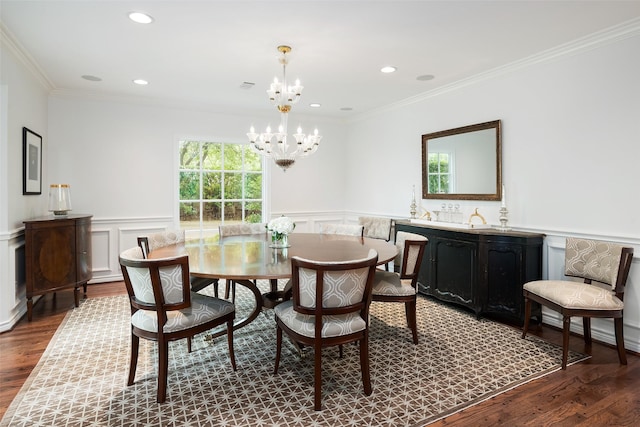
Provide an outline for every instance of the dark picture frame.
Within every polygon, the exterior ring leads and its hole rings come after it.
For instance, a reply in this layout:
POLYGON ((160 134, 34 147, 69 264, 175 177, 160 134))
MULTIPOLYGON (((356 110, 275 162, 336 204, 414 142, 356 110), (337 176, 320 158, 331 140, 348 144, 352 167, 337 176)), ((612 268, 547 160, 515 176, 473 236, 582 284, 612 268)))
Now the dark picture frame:
POLYGON ((23 126, 23 195, 40 195, 42 192, 42 137, 38 134, 23 126))

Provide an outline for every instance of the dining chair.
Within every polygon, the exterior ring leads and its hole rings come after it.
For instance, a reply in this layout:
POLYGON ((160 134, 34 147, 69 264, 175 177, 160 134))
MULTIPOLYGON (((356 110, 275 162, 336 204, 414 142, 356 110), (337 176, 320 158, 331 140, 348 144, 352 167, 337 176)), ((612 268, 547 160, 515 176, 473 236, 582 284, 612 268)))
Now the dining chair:
POLYGON ((531 303, 537 302, 561 314, 563 319, 563 341, 562 370, 566 369, 570 330, 571 316, 583 317, 583 331, 585 344, 592 345, 590 318, 613 318, 618 353, 620 364, 627 365, 623 333, 623 300, 625 288, 633 256, 633 248, 607 242, 580 238, 566 238, 564 276, 583 279, 583 283, 569 279, 563 280, 539 280, 526 283, 523 287, 525 302, 525 317, 522 338, 527 335, 531 313, 531 303))
MULTIPOLYGON (((238 224, 219 225, 219 236, 220 238, 232 236, 247 235, 254 235, 267 234, 266 224, 262 223, 242 223, 238 224)), ((231 280, 226 280, 225 287, 225 294, 224 298, 228 300, 230 292, 232 302, 235 302, 235 282, 231 280)), ((217 287, 219 281, 215 280, 215 294, 217 297, 218 293, 217 287)))
MULTIPOLYGON (((363 226, 363 236, 365 237, 379 239, 387 241, 391 239, 392 222, 391 218, 373 217, 359 217, 359 224, 363 226)), ((389 263, 384 264, 385 271, 389 271, 389 263)))
POLYGON ((371 248, 366 258, 345 262, 321 262, 293 256, 291 260, 292 270, 292 299, 281 303, 274 308, 277 328, 276 356, 274 374, 277 374, 281 355, 283 332, 299 345, 312 346, 314 353, 314 410, 321 410, 321 398, 322 378, 321 374, 322 348, 330 346, 340 346, 340 352, 342 356, 342 344, 359 341, 360 367, 365 395, 372 394, 368 350, 369 309, 371 300, 371 288, 378 256, 377 252, 371 248))
POLYGON ((421 235, 399 231, 396 236, 396 245, 399 250, 393 265, 399 270, 395 272, 376 270, 372 288, 372 301, 404 303, 407 323, 412 332, 413 344, 418 344, 417 321, 417 295, 418 291, 417 282, 425 249, 428 239, 421 235))
MULTIPOLYGON (((150 251, 160 248, 175 244, 185 243, 185 230, 166 230, 166 231, 154 233, 143 236, 138 236, 137 241, 139 246, 142 250, 143 256, 146 260, 150 251)), ((215 284, 215 295, 217 298, 217 287, 218 279, 212 279, 192 276, 190 279, 191 290, 195 292, 202 290, 211 284, 215 284)))
POLYGON ((373 217, 358 217, 359 224, 363 226, 363 236, 366 237, 380 239, 387 241, 391 240, 391 234, 392 222, 391 218, 373 217))
POLYGON ((320 234, 333 234, 355 236, 363 237, 364 228, 362 225, 348 224, 327 223, 325 224, 320 224, 320 234))
POLYGON ((233 345, 233 323, 235 316, 235 308, 233 304, 224 300, 199 294, 190 290, 188 255, 148 260, 144 258, 143 251, 139 246, 121 252, 119 259, 131 307, 131 355, 127 385, 134 383, 138 357, 140 338, 158 342, 158 354, 157 402, 162 404, 166 399, 168 370, 169 342, 187 338, 189 343, 189 352, 191 352, 191 338, 197 334, 226 323, 228 349, 233 371, 237 370, 233 345))

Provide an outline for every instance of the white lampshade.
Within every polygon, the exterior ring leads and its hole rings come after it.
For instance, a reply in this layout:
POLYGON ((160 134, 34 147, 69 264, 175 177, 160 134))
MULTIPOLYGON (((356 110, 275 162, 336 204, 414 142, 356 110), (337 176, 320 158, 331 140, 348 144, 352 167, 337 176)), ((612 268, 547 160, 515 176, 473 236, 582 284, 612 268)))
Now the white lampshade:
POLYGON ((57 216, 62 216, 66 215, 68 211, 72 210, 70 195, 70 186, 67 184, 51 184, 49 194, 49 208, 48 210, 53 212, 57 216))

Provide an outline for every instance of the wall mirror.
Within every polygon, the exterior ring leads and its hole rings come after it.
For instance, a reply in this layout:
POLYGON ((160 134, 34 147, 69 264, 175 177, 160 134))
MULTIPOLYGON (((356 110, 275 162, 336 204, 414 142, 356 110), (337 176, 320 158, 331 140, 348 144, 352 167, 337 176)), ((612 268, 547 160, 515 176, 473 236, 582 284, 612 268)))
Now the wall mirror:
POLYGON ((422 198, 427 199, 476 200, 500 200, 502 183, 501 168, 501 120, 496 120, 428 134, 422 135, 422 198))

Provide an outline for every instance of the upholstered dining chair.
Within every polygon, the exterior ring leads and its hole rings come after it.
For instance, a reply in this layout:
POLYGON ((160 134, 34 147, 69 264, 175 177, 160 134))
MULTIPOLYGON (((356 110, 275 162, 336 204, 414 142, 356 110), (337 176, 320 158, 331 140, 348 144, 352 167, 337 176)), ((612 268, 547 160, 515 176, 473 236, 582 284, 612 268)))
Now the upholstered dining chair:
POLYGON ((382 302, 393 302, 404 303, 407 323, 412 332, 413 343, 418 345, 417 320, 417 281, 425 249, 428 239, 421 235, 399 231, 396 236, 396 245, 399 250, 393 265, 399 266, 398 272, 376 270, 372 288, 372 300, 382 302))
POLYGON ((158 345, 158 360, 157 403, 163 403, 166 398, 168 370, 169 342, 185 338, 189 339, 189 351, 191 351, 191 338, 197 334, 226 323, 229 354, 234 372, 236 368, 233 344, 233 323, 235 316, 235 308, 233 304, 224 300, 199 294, 190 290, 188 255, 183 255, 175 257, 149 260, 144 258, 141 247, 135 247, 121 252, 119 259, 131 306, 131 355, 127 385, 134 383, 137 364, 140 338, 156 341, 158 345))
MULTIPOLYGON (((387 241, 391 239, 392 222, 391 218, 375 217, 359 217, 359 224, 363 226, 363 236, 365 237, 379 239, 387 241)), ((386 263, 383 268, 389 272, 389 263, 386 263)))
POLYGON ((590 346, 591 340, 590 318, 613 318, 619 360, 622 365, 627 364, 623 333, 623 300, 625 288, 633 256, 633 248, 607 242, 578 238, 567 238, 566 243, 564 272, 565 276, 583 279, 582 283, 568 279, 564 280, 539 280, 526 283, 523 287, 525 302, 525 317, 522 338, 526 336, 531 315, 531 303, 537 302, 561 314, 563 319, 563 341, 562 370, 566 369, 571 319, 572 316, 583 317, 583 330, 585 343, 590 346))
POLYGON ((365 395, 370 395, 372 391, 369 366, 368 347, 369 308, 371 300, 371 287, 378 256, 376 250, 370 250, 368 256, 364 259, 345 262, 319 262, 294 256, 291 260, 292 268, 292 299, 275 306, 274 310, 277 328, 276 356, 274 373, 277 374, 281 355, 283 331, 296 343, 312 347, 314 351, 314 410, 321 410, 321 398, 322 378, 321 373, 322 347, 339 345, 342 356, 342 344, 359 341, 360 365, 365 395))
MULTIPOLYGON (((144 259, 146 259, 150 251, 174 244, 185 243, 185 234, 184 230, 166 230, 166 231, 154 233, 144 236, 139 236, 137 239, 138 245, 142 250, 144 259)), ((196 292, 205 288, 211 284, 215 284, 215 295, 217 298, 217 288, 218 280, 199 277, 191 277, 190 280, 192 290, 196 292)))
POLYGON ((320 225, 320 234, 331 234, 346 235, 363 237, 364 226, 360 225, 350 224, 345 224, 328 223, 320 225))
MULTIPOLYGON (((219 237, 221 238, 230 236, 247 235, 254 235, 267 234, 266 224, 262 223, 242 223, 238 224, 219 225, 219 237)), ((235 300, 235 282, 227 279, 225 289, 225 294, 224 298, 228 300, 230 292, 233 303, 235 300)), ((215 288, 216 286, 215 294, 217 297, 217 288, 218 284, 216 279, 215 288)))
POLYGON ((359 224, 363 226, 363 236, 366 237, 380 239, 387 241, 389 241, 391 237, 392 222, 391 218, 373 217, 359 217, 359 224))

